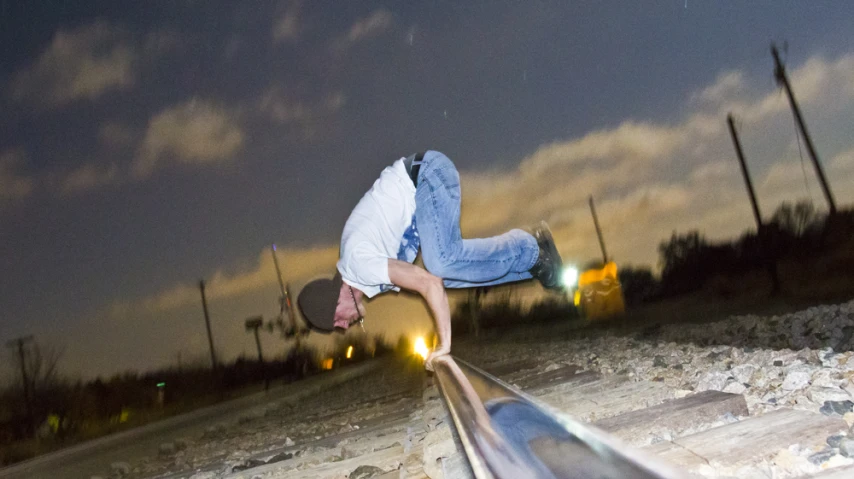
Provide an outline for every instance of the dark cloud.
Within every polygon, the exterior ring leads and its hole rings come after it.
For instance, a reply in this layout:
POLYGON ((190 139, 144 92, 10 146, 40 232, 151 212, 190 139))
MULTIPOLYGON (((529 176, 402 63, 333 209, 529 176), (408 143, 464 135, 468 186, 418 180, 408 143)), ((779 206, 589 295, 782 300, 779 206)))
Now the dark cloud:
POLYGON ((15 148, 0 152, 0 205, 5 201, 22 199, 30 195, 34 188, 35 181, 31 178, 20 172, 20 170, 25 161, 25 152, 19 148, 15 148))
POLYGON ((272 35, 275 42, 295 42, 299 37, 304 28, 301 17, 301 1, 294 0, 289 2, 284 14, 277 18, 273 26, 272 35))

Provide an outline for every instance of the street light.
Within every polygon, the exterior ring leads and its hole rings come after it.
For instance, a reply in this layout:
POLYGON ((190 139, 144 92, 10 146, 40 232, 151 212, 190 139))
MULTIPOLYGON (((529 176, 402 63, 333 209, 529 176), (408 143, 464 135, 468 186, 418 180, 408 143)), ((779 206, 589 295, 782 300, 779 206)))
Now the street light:
POLYGON ((567 288, 572 288, 576 285, 578 281, 579 273, 577 268, 573 266, 569 266, 563 269, 562 278, 563 285, 567 288))

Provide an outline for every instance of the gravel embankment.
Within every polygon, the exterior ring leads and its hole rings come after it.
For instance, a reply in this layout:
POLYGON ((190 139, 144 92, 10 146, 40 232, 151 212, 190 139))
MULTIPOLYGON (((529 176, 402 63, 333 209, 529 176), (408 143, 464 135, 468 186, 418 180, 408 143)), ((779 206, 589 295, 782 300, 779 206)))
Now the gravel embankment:
MULTIPOLYGON (((617 336, 604 330, 600 333, 585 333, 585 338, 532 343, 515 343, 508 341, 464 341, 454 352, 479 364, 536 358, 546 367, 556 364, 572 364, 605 374, 623 374, 638 380, 659 381, 686 394, 696 391, 715 390, 745 395, 751 416, 782 408, 809 410, 829 416, 842 417, 851 428, 854 422, 854 301, 842 304, 816 307, 794 313, 771 317, 749 316, 730 317, 723 321, 701 324, 668 324, 625 336, 617 336)), ((854 456, 854 441, 843 437, 832 439, 824 451, 795 450, 789 452, 800 460, 807 459, 815 468, 854 462, 849 456, 854 456)))
MULTIPOLYGON (((536 358, 546 368, 564 364, 577 365, 606 375, 623 374, 635 379, 662 382, 683 394, 711 389, 745 395, 751 416, 786 407, 843 417, 850 426, 854 421, 854 302, 812 308, 792 314, 771 317, 743 316, 700 325, 672 324, 622 336, 607 332, 589 333, 586 338, 519 343, 471 338, 455 342, 454 353, 479 365, 536 358)), ((314 401, 301 404, 270 404, 247 413, 234 423, 211 427, 204 436, 164 445, 148 459, 131 462, 124 477, 145 477, 221 463, 219 474, 249 466, 250 455, 287 444, 299 446, 320 438, 352 430, 354 424, 390 408, 407 410, 419 408, 420 375, 389 377, 378 373, 326 392, 314 401), (402 395, 385 400, 375 401, 396 392, 402 395)), ((854 442, 843 437, 830 439, 831 444, 821 451, 795 449, 781 452, 792 465, 786 471, 815 472, 821 468, 854 462, 846 454, 854 455, 854 442)), ((721 471, 712 471, 707 477, 719 477, 721 471)), ((794 477, 788 472, 772 477, 794 477)), ((747 477, 740 472, 732 477, 747 477)))
POLYGON ((257 466, 254 456, 267 451, 294 447, 285 457, 316 455, 341 461, 341 447, 331 448, 311 445, 319 439, 358 430, 360 424, 385 414, 392 410, 412 410, 420 403, 423 375, 391 362, 387 366, 361 377, 325 390, 309 400, 302 400, 296 403, 290 400, 272 400, 266 404, 247 410, 237 418, 210 425, 202 435, 161 444, 157 450, 151 450, 150 456, 141 458, 128 458, 116 457, 110 471, 104 471, 103 477, 119 478, 180 477, 199 479, 210 479, 257 466))
MULTIPOLYGON (((712 389, 745 395, 752 413, 787 407, 825 412, 826 401, 841 415, 852 412, 854 392, 854 343, 850 337, 854 331, 854 301, 838 305, 816 307, 786 315, 767 317, 752 316, 732 317, 720 322, 701 324, 671 324, 628 336, 615 336, 606 330, 592 337, 535 343, 516 344, 508 341, 466 341, 454 351, 479 363, 496 362, 528 357, 538 358, 546 365, 553 363, 575 364, 606 374, 626 374, 641 380, 661 381, 675 388, 691 391, 712 389)), ((854 423, 854 412, 846 419, 854 423)))

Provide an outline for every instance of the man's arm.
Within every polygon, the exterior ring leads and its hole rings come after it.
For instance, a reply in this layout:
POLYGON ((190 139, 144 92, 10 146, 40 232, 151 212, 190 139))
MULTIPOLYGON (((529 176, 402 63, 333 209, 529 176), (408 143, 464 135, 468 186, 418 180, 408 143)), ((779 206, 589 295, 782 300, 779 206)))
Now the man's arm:
POLYGON ((393 284, 399 287, 419 293, 425 300, 431 310, 439 341, 439 347, 427 357, 426 365, 428 370, 432 370, 431 362, 435 358, 450 353, 451 345, 451 318, 449 305, 442 279, 421 268, 406 262, 394 259, 388 259, 388 270, 389 278, 393 284))

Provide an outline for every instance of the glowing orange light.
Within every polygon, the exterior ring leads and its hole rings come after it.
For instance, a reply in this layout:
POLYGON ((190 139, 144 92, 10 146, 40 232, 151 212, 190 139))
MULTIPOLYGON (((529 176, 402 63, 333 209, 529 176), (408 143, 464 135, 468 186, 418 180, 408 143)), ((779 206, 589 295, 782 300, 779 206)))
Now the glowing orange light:
POLYGON ((429 350, 426 345, 425 341, 423 337, 418 337, 415 342, 414 347, 414 353, 422 357, 425 361, 429 354, 429 350))

